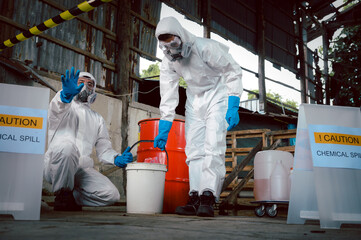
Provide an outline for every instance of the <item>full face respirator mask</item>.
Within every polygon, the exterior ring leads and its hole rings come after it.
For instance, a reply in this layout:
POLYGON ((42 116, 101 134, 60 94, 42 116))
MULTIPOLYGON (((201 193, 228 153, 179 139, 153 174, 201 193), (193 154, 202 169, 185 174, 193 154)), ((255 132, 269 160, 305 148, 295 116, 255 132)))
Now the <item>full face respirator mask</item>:
POLYGON ((93 99, 91 97, 93 94, 94 96, 94 91, 89 89, 85 84, 81 91, 78 95, 78 100, 82 102, 87 102, 92 103, 95 99, 92 101, 91 102, 87 100, 93 99))
POLYGON ((190 54, 191 50, 191 45, 190 45, 186 43, 182 43, 181 39, 177 36, 175 36, 173 40, 169 42, 161 41, 159 41, 159 46, 160 48, 168 59, 173 62, 174 61, 179 60, 183 58, 187 58, 190 54))
POLYGON ((86 103, 85 102, 91 103, 90 104, 94 102, 96 98, 95 87, 96 85, 94 77, 90 74, 85 72, 81 72, 79 76, 79 78, 87 78, 85 79, 93 81, 91 82, 84 82, 84 85, 82 89, 76 97, 76 100, 86 103))

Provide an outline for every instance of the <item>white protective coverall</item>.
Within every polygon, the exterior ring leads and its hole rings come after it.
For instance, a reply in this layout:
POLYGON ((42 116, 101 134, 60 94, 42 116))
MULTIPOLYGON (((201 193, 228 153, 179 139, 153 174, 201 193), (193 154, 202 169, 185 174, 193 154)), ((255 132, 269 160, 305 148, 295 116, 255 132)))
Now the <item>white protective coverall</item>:
POLYGON ((52 189, 54 193, 62 188, 67 188, 73 191, 74 198, 78 205, 89 206, 103 206, 112 204, 120 199, 119 191, 109 179, 93 168, 94 160, 90 157, 94 146, 95 146, 98 159, 102 162, 113 164, 115 156, 119 155, 112 147, 104 120, 102 116, 90 108, 90 103, 78 101, 76 96, 70 103, 63 103, 60 99, 60 90, 55 96, 50 103, 48 113, 48 149, 45 155, 44 164, 44 176, 47 181, 52 184, 52 189))
POLYGON ((241 68, 234 60, 228 52, 228 47, 216 41, 209 39, 197 37, 184 29, 176 19, 172 17, 168 17, 162 19, 158 24, 156 30, 156 37, 163 34, 170 34, 179 36, 183 44, 186 43, 191 46, 191 52, 188 58, 184 58, 172 62, 166 57, 163 58, 160 70, 160 92, 161 96, 160 111, 162 120, 173 121, 175 114, 175 109, 178 105, 179 99, 178 89, 179 85, 179 78, 182 76, 187 84, 186 92, 187 96, 185 117, 186 153, 189 170, 190 192, 196 191, 200 194, 207 190, 212 192, 218 200, 225 176, 225 160, 227 124, 225 118, 227 110, 227 106, 228 96, 235 96, 240 97, 243 91, 242 82, 242 73, 241 68))

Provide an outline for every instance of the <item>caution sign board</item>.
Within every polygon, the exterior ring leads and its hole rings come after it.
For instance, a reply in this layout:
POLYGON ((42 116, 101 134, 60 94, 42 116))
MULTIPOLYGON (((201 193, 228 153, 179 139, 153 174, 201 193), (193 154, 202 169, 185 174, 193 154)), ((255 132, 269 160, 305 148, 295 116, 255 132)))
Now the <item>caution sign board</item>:
POLYGON ((314 167, 327 167, 340 168, 361 169, 361 128, 355 128, 326 125, 309 125, 309 134, 313 163, 314 167))
POLYGON ((43 179, 44 155, 46 145, 47 121, 47 112, 49 104, 50 89, 42 87, 26 86, 0 83, 0 214, 11 214, 15 220, 40 220, 41 195, 43 179))
POLYGON ((43 154, 45 150, 46 132, 47 110, 35 109, 10 106, 6 106, 0 105, 0 151, 5 152, 22 153, 39 154, 43 154))
POLYGON ((291 176, 291 191, 288 211, 287 224, 304 224, 307 219, 314 220, 319 220, 321 228, 340 228, 343 223, 356 224, 361 224, 361 209, 360 205, 361 187, 361 108, 308 104, 301 104, 299 110, 293 172, 291 176))

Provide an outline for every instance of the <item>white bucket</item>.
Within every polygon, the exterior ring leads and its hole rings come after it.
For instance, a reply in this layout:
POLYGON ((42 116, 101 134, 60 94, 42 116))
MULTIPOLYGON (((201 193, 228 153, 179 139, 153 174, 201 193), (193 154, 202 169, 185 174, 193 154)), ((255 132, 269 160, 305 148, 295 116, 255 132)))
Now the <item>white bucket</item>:
POLYGON ((162 164, 150 163, 140 163, 132 163, 127 165, 126 169, 127 173, 127 213, 153 214, 158 213, 162 213, 165 181, 166 165, 162 164))

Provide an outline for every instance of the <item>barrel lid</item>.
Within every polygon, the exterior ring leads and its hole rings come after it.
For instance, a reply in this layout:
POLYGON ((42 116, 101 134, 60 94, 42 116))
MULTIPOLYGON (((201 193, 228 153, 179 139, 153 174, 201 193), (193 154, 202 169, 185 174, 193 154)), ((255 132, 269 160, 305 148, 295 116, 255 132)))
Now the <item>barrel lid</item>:
MULTIPOLYGON (((149 121, 158 121, 161 119, 159 118, 151 118, 147 119, 144 119, 139 121, 138 124, 139 125, 141 123, 149 121)), ((172 121, 185 122, 185 120, 181 119, 175 119, 172 121)))
POLYGON ((132 162, 134 163, 127 164, 126 170, 145 170, 162 171, 167 171, 167 169, 166 165, 157 163, 152 163, 136 162, 132 162))

